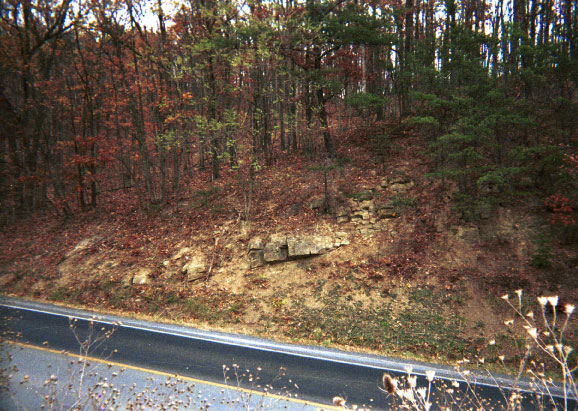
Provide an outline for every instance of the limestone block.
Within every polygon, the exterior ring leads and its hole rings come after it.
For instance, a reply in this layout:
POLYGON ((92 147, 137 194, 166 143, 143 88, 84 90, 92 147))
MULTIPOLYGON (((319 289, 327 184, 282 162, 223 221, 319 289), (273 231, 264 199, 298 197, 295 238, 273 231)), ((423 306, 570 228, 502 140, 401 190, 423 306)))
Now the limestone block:
POLYGON ((391 192, 397 193, 401 193, 406 191, 413 187, 415 185, 412 181, 405 183, 397 183, 391 184, 389 188, 391 192))
POLYGON ((263 251, 263 257, 265 262, 277 262, 287 260, 288 256, 287 244, 281 244, 274 242, 268 242, 263 251))
POLYGON ((187 275, 187 281, 194 281, 204 276, 207 269, 206 264, 206 260, 205 255, 199 254, 191 257, 185 264, 182 268, 182 272, 187 275))
POLYGON ((353 210, 358 209, 358 203, 355 199, 351 198, 347 198, 346 200, 346 204, 349 208, 353 210))
POLYGON ((372 211, 375 209, 375 202, 372 200, 369 200, 365 201, 361 201, 359 204, 359 208, 363 210, 367 210, 372 211))
POLYGON ((265 265, 264 252, 265 251, 261 249, 259 250, 250 250, 248 254, 249 260, 249 265, 251 269, 263 266, 265 265))
POLYGON ((140 268, 138 272, 135 273, 132 279, 132 284, 135 285, 146 285, 150 283, 150 278, 151 270, 147 268, 140 268))
POLYGON ((348 217, 351 212, 351 208, 346 206, 339 206, 338 208, 337 206, 336 215, 338 217, 348 217))
POLYGON ((378 210, 378 214, 379 218, 383 219, 386 218, 394 218, 396 217, 396 213, 394 207, 391 205, 386 205, 388 206, 384 206, 378 210))
POLYGON ((360 234, 363 236, 369 236, 373 234, 374 232, 374 231, 371 227, 367 226, 365 227, 360 227, 358 230, 359 234, 360 234))
POLYGON ((274 233, 276 234, 272 234, 269 238, 268 244, 274 244, 280 247, 285 246, 287 245, 288 235, 284 233, 274 233))
POLYGON ((352 217, 358 218, 362 220, 369 220, 370 216, 370 214, 369 210, 360 210, 354 212, 352 217))
POLYGON ((354 224, 358 224, 362 221, 362 217, 357 215, 353 215, 351 218, 351 222, 354 224))
POLYGON ((251 250, 260 250, 264 249, 266 243, 261 236, 256 236, 251 239, 248 244, 248 249, 251 250))
POLYGON ((325 253, 333 248, 333 240, 327 236, 310 236, 312 237, 296 238, 289 238, 287 243, 288 247, 288 253, 289 257, 304 257, 312 255, 316 255, 325 253))
POLYGON ((386 179, 387 184, 390 185, 397 184, 401 184, 401 185, 410 183, 410 180, 408 176, 403 173, 399 172, 397 173, 396 173, 392 176, 386 179))
POLYGON ((338 247, 342 245, 346 245, 350 244, 349 237, 347 233, 343 232, 336 232, 335 235, 336 238, 334 242, 334 247, 338 247))

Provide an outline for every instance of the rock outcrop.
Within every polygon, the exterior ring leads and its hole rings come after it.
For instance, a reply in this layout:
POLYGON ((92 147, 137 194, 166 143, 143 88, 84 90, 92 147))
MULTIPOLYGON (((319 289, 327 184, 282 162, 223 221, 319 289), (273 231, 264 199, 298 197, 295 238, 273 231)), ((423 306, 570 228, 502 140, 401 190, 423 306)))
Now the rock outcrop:
POLYGON ((183 274, 186 274, 186 277, 189 282, 195 281, 201 278, 206 275, 207 270, 207 266, 206 257, 202 254, 197 254, 188 258, 187 262, 184 265, 181 270, 183 274))
POLYGON ((375 231, 383 229, 387 223, 388 219, 396 218, 400 212, 399 207, 396 207, 394 199, 406 196, 406 192, 412 188, 414 184, 407 176, 401 174, 383 179, 373 190, 365 189, 348 197, 342 204, 337 207, 336 212, 337 222, 341 224, 350 224, 354 226, 357 233, 364 235, 370 235, 375 231), (395 194, 393 198, 385 198, 381 190, 386 190, 395 194))
POLYGON ((326 235, 306 235, 300 234, 296 235, 280 233, 270 235, 266 240, 262 237, 254 237, 249 241, 248 250, 249 264, 251 268, 256 268, 268 264, 281 262, 294 259, 305 258, 326 253, 343 245, 349 244, 348 236, 344 233, 338 233, 333 237, 326 235))
POLYGON ((132 284, 137 285, 146 285, 150 283, 150 277, 152 270, 151 270, 147 268, 141 268, 133 275, 132 280, 132 284))
POLYGON ((170 259, 162 262, 164 269, 175 274, 180 271, 183 275, 184 274, 187 281, 192 282, 200 279, 207 274, 207 259, 204 253, 188 247, 181 247, 176 253, 172 255, 170 259))

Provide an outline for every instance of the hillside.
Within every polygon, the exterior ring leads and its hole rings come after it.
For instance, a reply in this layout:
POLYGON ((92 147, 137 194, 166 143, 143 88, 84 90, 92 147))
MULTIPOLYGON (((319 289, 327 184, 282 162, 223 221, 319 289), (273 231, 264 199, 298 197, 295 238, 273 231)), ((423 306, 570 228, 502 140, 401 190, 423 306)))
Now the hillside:
POLYGON ((465 359, 499 370, 529 369, 546 378, 540 353, 566 368, 567 381, 578 395, 574 378, 578 337, 574 310, 578 286, 578 10, 569 0, 443 1, 375 1, 305 0, 265 2, 127 0, 77 3, 71 0, 20 0, 0 6, 0 284, 5 294, 279 339, 453 363, 465 359))
MULTIPOLYGON (((212 184, 209 171, 199 172, 195 179, 187 182, 180 196, 158 206, 139 203, 130 190, 109 192, 98 208, 65 220, 51 213, 37 214, 1 230, 0 281, 5 294, 105 311, 308 344, 316 344, 452 363, 459 359, 486 356, 487 363, 496 362, 500 352, 508 353, 507 363, 514 368, 519 359, 504 321, 513 315, 499 296, 523 288, 525 303, 536 308, 535 296, 558 294, 566 302, 576 301, 578 249, 570 242, 563 243, 550 221, 551 213, 539 200, 513 200, 494 207, 468 223, 452 204, 453 189, 427 177, 432 168, 426 141, 417 135, 392 137, 382 159, 372 156, 370 129, 359 129, 338 139, 338 166, 329 168, 301 155, 279 159, 255 177, 249 220, 240 219, 246 185, 230 171, 212 184), (493 337, 502 342, 502 351, 491 350, 486 344, 493 337), (324 168, 327 175, 327 205, 325 210, 324 168), (550 239, 545 247, 543 239, 546 234, 550 239)), ((576 341, 575 326, 566 339, 576 341)))

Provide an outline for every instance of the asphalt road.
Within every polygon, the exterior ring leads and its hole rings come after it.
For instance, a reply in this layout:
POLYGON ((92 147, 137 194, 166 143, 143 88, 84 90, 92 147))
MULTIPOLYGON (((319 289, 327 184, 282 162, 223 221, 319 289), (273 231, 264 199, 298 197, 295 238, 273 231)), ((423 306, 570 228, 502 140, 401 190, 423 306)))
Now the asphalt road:
POLYGON ((113 363, 109 360, 83 357, 46 348, 9 342, 4 345, 4 352, 8 356, 0 358, 0 366, 10 370, 10 377, 6 383, 8 390, 0 390, 0 410, 15 411, 48 409, 59 410, 155 410, 202 410, 235 411, 239 410, 268 411, 297 410, 304 411, 316 411, 327 406, 307 402, 288 395, 265 394, 240 388, 232 380, 227 384, 214 384, 188 377, 178 376, 153 370, 113 363))
MULTIPOLYGON (((406 367, 411 367, 418 387, 428 387, 426 372, 436 371, 430 399, 434 404, 460 405, 463 409, 482 406, 487 409, 505 409, 504 397, 510 396, 506 388, 510 382, 505 378, 475 376, 475 384, 466 382, 464 375, 450 368, 377 356, 306 346, 282 344, 257 338, 210 332, 177 326, 129 319, 2 297, 0 304, 1 316, 8 321, 7 328, 17 334, 20 342, 78 354, 82 343, 92 332, 90 352, 91 357, 110 360, 118 363, 196 379, 217 384, 225 382, 224 367, 228 368, 228 382, 240 387, 268 391, 329 405, 333 397, 338 395, 347 399, 347 404, 376 409, 389 409, 392 398, 379 389, 384 371, 395 377, 407 375, 406 367), (115 331, 109 338, 98 341, 99 336, 111 329, 115 331)), ((532 394, 524 394, 524 409, 539 409, 532 394)), ((530 390, 523 382, 518 388, 530 390)), ((577 408, 574 401, 569 409, 577 408)), ((548 400, 541 400, 548 407, 548 400)))

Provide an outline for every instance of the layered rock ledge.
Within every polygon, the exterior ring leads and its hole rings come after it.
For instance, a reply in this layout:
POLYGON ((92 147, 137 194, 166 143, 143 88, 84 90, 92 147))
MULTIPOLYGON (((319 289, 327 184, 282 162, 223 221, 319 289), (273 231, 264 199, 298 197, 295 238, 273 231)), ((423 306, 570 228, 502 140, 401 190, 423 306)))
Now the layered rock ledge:
POLYGON ((248 250, 249 264, 251 268, 254 268, 274 263, 303 258, 324 254, 343 245, 349 244, 348 234, 339 231, 335 236, 308 234, 293 234, 279 233, 273 234, 266 238, 258 236, 254 237, 249 241, 248 250))

